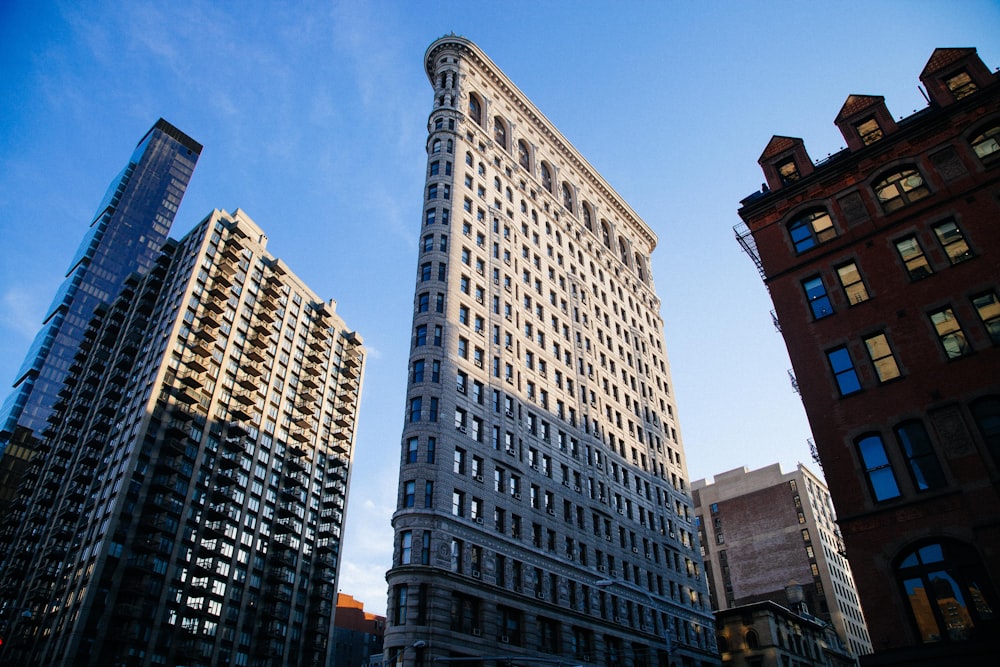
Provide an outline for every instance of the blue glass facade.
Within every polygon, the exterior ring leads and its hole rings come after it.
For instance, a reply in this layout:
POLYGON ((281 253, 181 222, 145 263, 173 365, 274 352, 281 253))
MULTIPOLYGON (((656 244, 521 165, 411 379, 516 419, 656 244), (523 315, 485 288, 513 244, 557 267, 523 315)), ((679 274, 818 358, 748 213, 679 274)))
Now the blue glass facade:
MULTIPOLYGON (((14 389, 0 410, 0 457, 4 457, 10 444, 22 444, 30 452, 32 440, 45 428, 65 376, 96 307, 115 299, 125 278, 133 272, 144 273, 152 266, 168 233, 201 151, 201 145, 161 118, 139 142, 128 164, 111 183, 67 271, 65 279, 57 293, 14 381, 14 389)), ((0 465, 0 494, 6 496, 10 484, 17 482, 9 478, 12 462, 6 461, 0 465)))

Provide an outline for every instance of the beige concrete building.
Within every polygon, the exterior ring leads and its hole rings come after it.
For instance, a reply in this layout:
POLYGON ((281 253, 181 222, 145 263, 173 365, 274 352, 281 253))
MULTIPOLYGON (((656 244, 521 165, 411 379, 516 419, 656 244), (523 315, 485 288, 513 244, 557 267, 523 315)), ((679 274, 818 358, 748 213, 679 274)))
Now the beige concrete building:
POLYGON ((480 49, 465 38, 446 36, 430 45, 424 63, 434 93, 427 138, 427 178, 422 212, 409 375, 395 527, 395 557, 390 570, 385 659, 402 666, 446 660, 593 663, 614 667, 717 664, 713 627, 694 526, 684 454, 649 258, 658 240, 648 226, 480 49))
POLYGON ((801 599, 792 603, 794 612, 805 613, 831 622, 853 657, 871 653, 871 646, 849 565, 845 557, 833 507, 825 483, 800 463, 793 472, 782 473, 779 463, 750 472, 744 467, 716 475, 712 483, 697 479, 692 485, 696 512, 713 608, 722 611, 762 600, 770 600, 788 606, 788 586, 801 587, 801 599))
POLYGON ((200 667, 330 664, 341 535, 353 450, 364 356, 361 340, 336 314, 334 301, 324 302, 266 250, 267 236, 243 213, 214 212, 179 241, 169 241, 149 274, 127 280, 119 297, 91 320, 42 443, 22 479, 12 512, 1 523, 0 609, 5 613, 1 664, 62 666, 187 665, 200 667))
POLYGON ((857 663, 843 645, 839 637, 829 624, 811 615, 794 612, 770 600, 766 600, 719 611, 715 613, 718 631, 718 641, 723 667, 849 667, 857 663))

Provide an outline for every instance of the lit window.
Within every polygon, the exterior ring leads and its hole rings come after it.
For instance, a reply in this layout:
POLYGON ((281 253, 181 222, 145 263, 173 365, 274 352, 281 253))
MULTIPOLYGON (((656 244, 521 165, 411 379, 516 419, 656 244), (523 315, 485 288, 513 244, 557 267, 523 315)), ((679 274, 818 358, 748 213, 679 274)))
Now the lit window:
POLYGON ((827 356, 841 396, 845 396, 860 391, 861 387, 849 353, 846 347, 839 347, 827 352, 827 356))
POLYGON ((935 225, 934 224, 933 229, 940 243, 944 249, 952 265, 957 264, 973 257, 973 254, 962 232, 953 220, 949 220, 935 225))
POLYGON ((806 297, 812 311, 814 319, 820 319, 833 314, 833 309, 820 276, 816 276, 802 282, 806 297))
POLYGON ((894 430, 902 452, 907 461, 915 488, 919 491, 938 488, 947 485, 944 475, 934 451, 929 435, 921 422, 916 420, 910 420, 897 426, 894 430))
POLYGON ((972 302, 979 316, 991 339, 994 344, 1000 344, 1000 299, 995 291, 990 292, 973 297, 972 302))
POLYGON ((906 267, 909 276, 911 280, 918 280, 931 275, 933 271, 916 236, 912 235, 895 241, 895 245, 898 252, 906 267))
POLYGON ((464 492, 457 490, 453 490, 452 514, 457 517, 463 517, 465 512, 464 503, 464 492))
POLYGON ((965 335, 953 312, 952 308, 946 307, 928 314, 934 326, 940 342, 949 359, 958 358, 972 352, 965 335))
POLYGON ((879 502, 898 497, 900 494, 898 486, 881 437, 875 433, 862 437, 856 442, 874 498, 879 502))
POLYGON ((869 117, 859 123, 855 124, 855 128, 862 141, 865 145, 869 145, 879 140, 883 137, 883 132, 878 123, 874 117, 869 117))
POLYGON ((900 376, 900 372, 885 334, 880 333, 869 337, 864 340, 869 356, 874 366, 880 382, 886 382, 900 376))
POLYGON ((803 215, 792 222, 788 227, 791 238, 797 252, 801 253, 837 236, 829 214, 824 210, 816 210, 803 215))
POLYGON ((856 263, 852 261, 838 267, 837 274, 849 304, 855 304, 863 302, 869 299, 869 294, 856 263))
POLYGON ((981 161, 988 163, 999 158, 1000 158, 1000 123, 987 128, 972 138, 970 143, 974 151, 981 161))
POLYGON ((977 88, 967 71, 963 70, 953 74, 945 79, 945 84, 956 100, 959 100, 975 92, 977 88))
POLYGON ((910 610, 919 635, 924 644, 971 640, 993 626, 997 601, 996 595, 989 582, 989 577, 975 549, 958 541, 944 540, 921 546, 903 555, 896 570, 896 577, 910 610))
POLYGON ((793 158, 788 158, 788 159, 780 163, 776 166, 781 182, 786 185, 799 180, 800 174, 796 164, 793 158))
POLYGON ((890 213, 931 194, 920 174, 915 168, 901 170, 891 174, 874 185, 873 189, 885 213, 890 213))

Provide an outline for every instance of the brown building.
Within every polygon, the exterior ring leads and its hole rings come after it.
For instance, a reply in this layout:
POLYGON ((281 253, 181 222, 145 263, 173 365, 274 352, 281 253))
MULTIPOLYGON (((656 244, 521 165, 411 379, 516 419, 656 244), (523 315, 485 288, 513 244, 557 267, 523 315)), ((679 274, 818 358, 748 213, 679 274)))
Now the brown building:
POLYGON ((361 667, 372 664, 372 657, 381 655, 385 626, 385 617, 365 611, 363 603, 344 593, 338 593, 334 626, 334 664, 338 667, 361 667))
POLYGON ((848 147, 817 164, 809 158, 802 139, 774 136, 759 160, 768 184, 742 201, 737 236, 758 267, 771 294, 834 503, 876 653, 862 664, 969 664, 986 659, 982 640, 996 624, 997 584, 1000 573, 1000 296, 1000 86, 972 48, 937 49, 919 77, 930 98, 928 107, 896 121, 880 96, 850 95, 835 120, 848 147))

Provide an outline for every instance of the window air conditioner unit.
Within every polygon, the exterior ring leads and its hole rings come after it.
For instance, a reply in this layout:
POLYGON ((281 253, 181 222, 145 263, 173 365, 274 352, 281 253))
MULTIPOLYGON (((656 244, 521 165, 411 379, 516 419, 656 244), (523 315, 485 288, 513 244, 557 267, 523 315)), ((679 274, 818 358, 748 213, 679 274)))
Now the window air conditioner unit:
POLYGON ((602 565, 599 565, 597 569, 598 569, 599 572, 606 572, 606 566, 602 565))
POLYGON ((509 639, 508 635, 501 635, 499 640, 503 643, 509 643, 509 639))
POLYGON ((622 621, 621 617, 617 616, 614 617, 614 622, 619 623, 623 622, 622 621))
POLYGON ((632 549, 632 553, 637 554, 639 553, 638 548, 634 547, 632 549))
POLYGON ((579 486, 575 486, 574 488, 575 492, 580 493, 581 491, 581 487, 579 486))
POLYGON ((481 577, 481 572, 478 570, 472 570, 472 577, 476 579, 480 579, 481 577))
POLYGON ((513 496, 515 500, 520 500, 521 498, 521 494, 519 493, 514 493, 513 496))
POLYGON ((536 598, 539 599, 544 599, 544 593, 539 591, 540 592, 536 592, 536 598))
POLYGON ((467 432, 467 430, 465 426, 456 426, 457 430, 463 434, 467 432))
POLYGON ((477 475, 473 478, 478 482, 483 482, 483 476, 481 475, 477 475))
POLYGON ((509 409, 508 408, 505 412, 507 417, 509 417, 513 418, 514 416, 513 410, 509 409))
POLYGON ((484 521, 482 517, 477 517, 475 520, 476 523, 480 525, 481 525, 485 522, 484 521))

